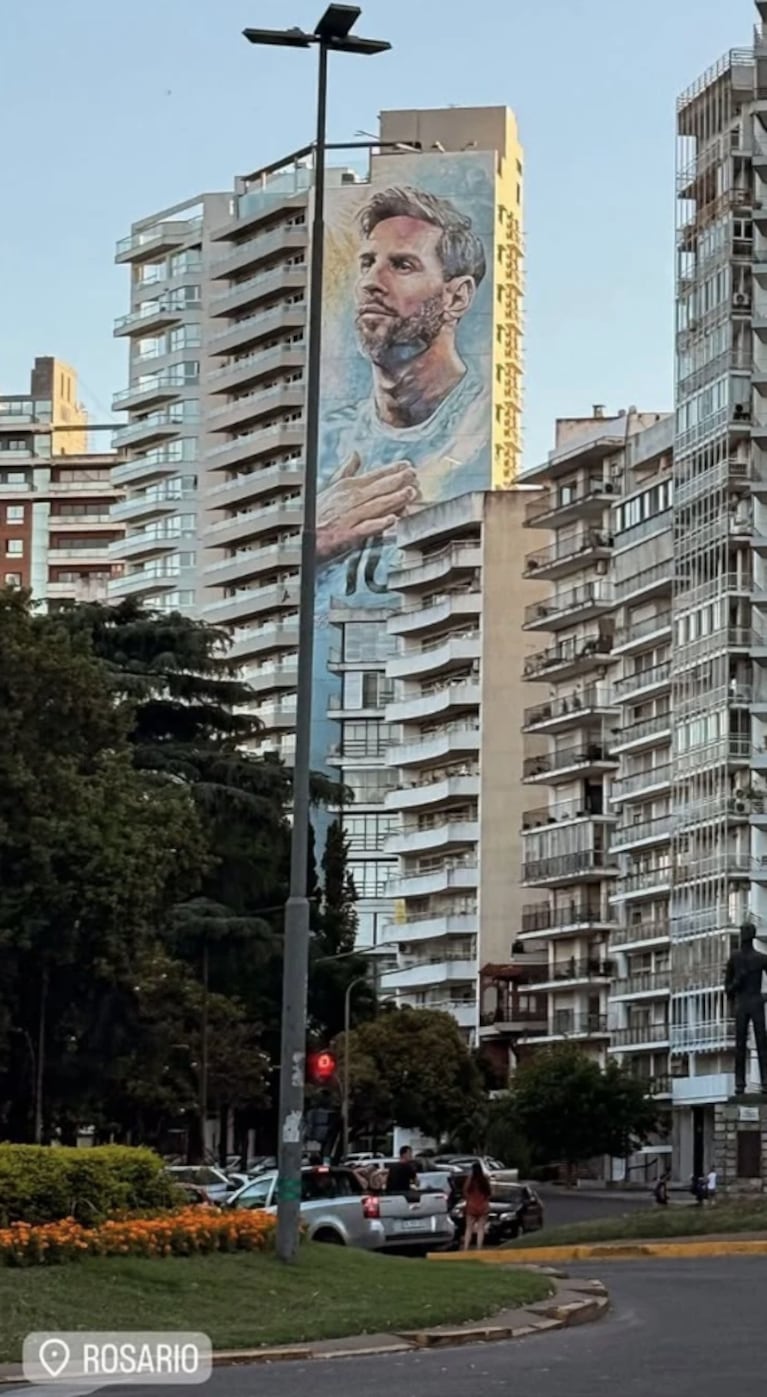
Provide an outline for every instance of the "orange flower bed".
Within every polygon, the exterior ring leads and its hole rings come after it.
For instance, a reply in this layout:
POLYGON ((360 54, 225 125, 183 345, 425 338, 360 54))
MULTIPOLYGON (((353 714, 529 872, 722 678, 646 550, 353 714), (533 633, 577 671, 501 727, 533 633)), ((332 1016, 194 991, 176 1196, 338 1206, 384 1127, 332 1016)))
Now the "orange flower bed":
POLYGON ((221 1251, 262 1251, 273 1247, 277 1221, 272 1215, 254 1210, 221 1210, 214 1207, 193 1207, 152 1217, 109 1220, 93 1228, 84 1228, 72 1218, 36 1226, 18 1222, 0 1230, 0 1265, 23 1266, 71 1261, 86 1255, 118 1256, 127 1255, 160 1258, 171 1255, 183 1256, 221 1251))

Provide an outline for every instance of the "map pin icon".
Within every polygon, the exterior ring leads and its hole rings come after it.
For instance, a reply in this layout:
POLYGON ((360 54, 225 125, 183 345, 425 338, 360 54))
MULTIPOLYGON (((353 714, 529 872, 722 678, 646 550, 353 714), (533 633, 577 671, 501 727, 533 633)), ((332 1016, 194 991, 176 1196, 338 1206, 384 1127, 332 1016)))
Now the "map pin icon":
POLYGON ((71 1355, 70 1348, 64 1340, 57 1338, 51 1338, 43 1342, 40 1347, 38 1356, 39 1362, 52 1379, 58 1378, 69 1363, 71 1355))

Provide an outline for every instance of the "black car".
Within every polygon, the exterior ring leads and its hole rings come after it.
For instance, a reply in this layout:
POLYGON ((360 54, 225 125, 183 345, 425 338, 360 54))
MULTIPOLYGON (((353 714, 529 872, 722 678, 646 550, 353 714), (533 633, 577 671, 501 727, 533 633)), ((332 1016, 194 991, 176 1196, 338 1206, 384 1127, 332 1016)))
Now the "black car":
MULTIPOLYGON (((514 1239, 524 1233, 541 1230, 544 1219, 542 1202, 531 1186, 520 1184, 498 1184, 491 1182, 491 1194, 485 1234, 485 1241, 491 1245, 497 1245, 514 1239)), ((451 1216, 456 1228, 456 1243, 462 1242, 465 1229, 465 1205, 462 1199, 451 1210, 451 1216)))

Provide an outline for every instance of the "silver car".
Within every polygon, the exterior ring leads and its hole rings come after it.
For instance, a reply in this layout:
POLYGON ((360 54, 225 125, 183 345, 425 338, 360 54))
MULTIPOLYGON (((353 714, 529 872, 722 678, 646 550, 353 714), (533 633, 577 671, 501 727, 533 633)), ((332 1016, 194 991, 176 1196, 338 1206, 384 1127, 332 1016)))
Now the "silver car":
MULTIPOLYGON (((448 1196, 438 1193, 426 1193, 422 1196, 367 1192, 353 1171, 324 1165, 302 1169, 301 1219, 310 1240, 358 1247, 372 1251, 391 1249, 443 1249, 452 1243, 455 1228, 448 1212, 448 1196)), ((268 1171, 231 1196, 227 1206, 275 1210, 277 1199, 277 1171, 268 1171)))
POLYGON ((211 1203, 221 1204, 234 1193, 236 1186, 218 1166, 208 1165, 184 1165, 182 1166, 166 1166, 165 1171, 175 1183, 185 1186, 192 1186, 203 1190, 211 1203))

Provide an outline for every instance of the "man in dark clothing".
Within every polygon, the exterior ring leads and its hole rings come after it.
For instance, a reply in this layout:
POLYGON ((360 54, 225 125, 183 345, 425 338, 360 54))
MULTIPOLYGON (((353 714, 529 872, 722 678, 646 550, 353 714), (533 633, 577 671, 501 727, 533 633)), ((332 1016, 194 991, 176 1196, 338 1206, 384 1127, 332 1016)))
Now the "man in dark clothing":
POLYGON ((735 1095, 745 1094, 747 1045, 749 1024, 753 1024, 754 1036, 763 1093, 767 1093, 767 1031, 765 1027, 765 1007, 762 989, 763 975, 767 968, 767 956, 755 950, 756 927, 748 921, 741 926, 741 948, 732 953, 727 963, 725 978, 725 992, 734 1009, 735 1019, 735 1095))
POLYGON ((417 1169, 413 1160, 412 1149, 408 1146, 403 1146, 399 1152, 399 1161, 390 1166, 387 1177, 386 1186, 386 1193, 406 1194, 417 1187, 417 1169))

